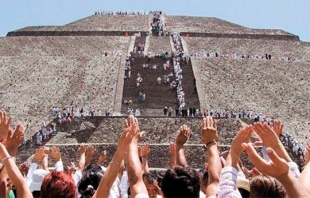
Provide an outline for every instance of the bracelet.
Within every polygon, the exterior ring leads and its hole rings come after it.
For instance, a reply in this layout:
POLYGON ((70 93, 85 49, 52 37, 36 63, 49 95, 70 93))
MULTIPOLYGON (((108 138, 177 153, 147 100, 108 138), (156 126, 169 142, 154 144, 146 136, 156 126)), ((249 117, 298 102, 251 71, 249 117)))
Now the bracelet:
POLYGON ((207 147, 212 144, 217 142, 216 141, 214 138, 213 140, 206 144, 206 148, 207 147))
POLYGON ((4 157, 1 161, 2 165, 3 163, 3 162, 13 157, 11 156, 8 156, 4 157))

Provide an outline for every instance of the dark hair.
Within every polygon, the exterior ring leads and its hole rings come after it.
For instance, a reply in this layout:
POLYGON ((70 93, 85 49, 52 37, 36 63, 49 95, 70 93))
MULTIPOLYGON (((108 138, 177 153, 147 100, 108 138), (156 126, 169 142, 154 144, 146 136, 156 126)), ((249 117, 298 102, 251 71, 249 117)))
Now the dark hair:
POLYGON ((104 172, 100 166, 96 165, 90 165, 84 168, 83 175, 77 186, 78 186, 78 190, 81 195, 82 198, 88 198, 92 197, 98 187, 104 172))
POLYGON ((157 181, 159 186, 161 186, 161 183, 163 178, 165 174, 165 171, 155 171, 153 176, 157 181), (155 174, 155 178, 154 176, 155 174))
MULTIPOLYGON (((41 198, 41 191, 33 191, 32 194, 33 198, 41 198)), ((16 197, 17 197, 17 196, 16 195, 16 197)))
POLYGON ((265 197, 284 198, 286 197, 286 193, 284 188, 277 180, 273 178, 268 176, 261 175, 259 176, 253 177, 251 181, 250 182, 250 197, 252 198, 265 197))
POLYGON ((175 168, 167 170, 164 176, 161 184, 161 188, 163 193, 166 198, 174 197, 178 197, 199 198, 200 188, 200 179, 198 174, 194 169, 187 167, 186 168, 180 167, 175 167, 175 168))
POLYGON ((240 193, 242 198, 250 198, 250 192, 242 188, 238 188, 238 189, 240 193))
POLYGON ((71 175, 70 175, 65 172, 60 172, 55 170, 50 173, 44 177, 41 188, 41 197, 44 198, 52 198, 56 197, 61 198, 77 198, 77 191, 76 186, 71 175))
POLYGON ((144 173, 142 174, 144 175, 142 175, 144 183, 149 183, 150 184, 154 183, 155 178, 154 180, 154 178, 150 173, 146 172, 144 173))

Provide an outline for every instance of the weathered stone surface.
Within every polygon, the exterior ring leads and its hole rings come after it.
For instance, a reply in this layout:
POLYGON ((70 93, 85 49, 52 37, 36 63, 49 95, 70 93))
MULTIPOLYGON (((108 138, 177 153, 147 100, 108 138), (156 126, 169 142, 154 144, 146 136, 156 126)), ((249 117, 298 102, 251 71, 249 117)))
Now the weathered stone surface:
MULTIPOLYGON (((27 144, 19 153, 18 161, 20 162, 28 158, 35 150, 33 134, 37 132, 42 122, 49 123, 53 120, 49 113, 52 106, 61 108, 67 107, 74 100, 75 111, 82 107, 88 110, 93 110, 99 115, 98 109, 103 113, 108 109, 120 109, 122 99, 123 77, 124 73, 123 66, 133 40, 124 33, 149 31, 152 15, 130 16, 118 16, 96 15, 63 26, 31 27, 19 31, 30 32, 29 36, 0 38, 0 107, 14 117, 14 124, 19 121, 27 126, 27 144), (48 36, 39 36, 41 31, 48 32, 48 36), (62 36, 51 36, 62 31, 62 36), (108 56, 102 56, 107 52, 108 56)), ((214 52, 221 54, 249 54, 255 56, 264 56, 266 52, 274 57, 298 57, 300 61, 281 61, 280 59, 264 60, 258 58, 250 59, 218 58, 192 58, 191 62, 195 63, 195 76, 201 109, 249 109, 262 112, 284 121, 286 131, 298 138, 302 144, 305 140, 306 130, 309 114, 309 105, 310 84, 307 80, 310 73, 307 60, 310 58, 309 43, 299 41, 298 37, 281 30, 258 30, 244 27, 214 18, 178 16, 162 16, 165 31, 180 31, 187 53, 214 52), (195 36, 213 36, 210 38, 187 38, 186 32, 196 32, 195 36), (254 39, 246 39, 248 35, 252 35, 254 39), (220 38, 224 33, 226 38, 220 38), (279 42, 279 38, 286 39, 279 42)), ((108 150, 108 162, 114 154, 118 138, 124 126, 124 117, 104 118, 100 117, 90 118, 73 118, 73 123, 67 127, 57 127, 57 132, 52 134, 52 139, 44 142, 44 144, 60 146, 66 164, 77 158, 77 144, 83 142, 95 144, 98 151, 108 150)), ((187 124, 193 131, 188 143, 186 153, 190 166, 200 168, 205 160, 200 138, 200 118, 162 118, 139 118, 141 129, 148 132, 141 143, 147 142, 151 145, 150 167, 167 167, 169 157, 168 144, 176 138, 178 127, 182 124, 187 124)), ((221 151, 228 149, 236 133, 241 125, 238 119, 219 120, 218 126, 220 138, 219 142, 221 151)), ((167 37, 148 37, 147 50, 156 52, 163 50, 170 52, 171 46, 167 37)), ((156 108, 140 110, 148 113, 144 115, 161 115, 162 111, 156 108)), ((245 154, 241 157, 246 165, 251 166, 245 154)))
POLYGON ((172 16, 166 15, 165 18, 167 24, 165 28, 167 31, 176 32, 184 32, 203 33, 236 34, 240 35, 243 34, 247 34, 252 35, 250 34, 263 35, 292 35, 282 30, 270 29, 266 30, 254 29, 247 28, 233 23, 216 18, 208 17, 204 17, 182 16, 172 16))
POLYGON ((198 79, 204 84, 209 85, 199 90, 202 94, 200 100, 206 100, 208 105, 201 108, 210 109, 211 105, 213 109, 246 109, 264 113, 270 117, 281 119, 285 126, 284 131, 298 138, 299 142, 304 142, 307 134, 308 122, 308 118, 310 114, 310 109, 306 107, 309 105, 310 82, 304 80, 300 81, 298 79, 306 79, 310 74, 310 70, 306 62, 291 63, 285 61, 249 59, 211 58, 196 58, 196 63, 200 70, 198 79), (292 85, 296 84, 296 81, 299 81, 298 87, 292 85), (303 68, 301 73, 299 68, 303 68))
MULTIPOLYGON (((142 141, 143 142, 147 142, 151 144, 168 144, 174 141, 178 133, 178 130, 181 125, 185 124, 191 128, 192 134, 187 144, 201 144, 201 122, 202 118, 177 118, 159 117, 155 118, 147 117, 145 118, 138 118, 139 124, 141 130, 146 132, 146 134, 142 141)), ((110 143, 116 143, 125 125, 125 117, 121 117, 117 118, 113 117, 96 117, 94 122, 100 123, 98 127, 94 128, 92 123, 89 127, 79 131, 75 131, 71 136, 60 139, 56 144, 63 144, 71 141, 66 139, 70 139, 75 138, 80 143, 84 142, 89 143, 101 143, 105 142, 110 143)), ((241 125, 238 119, 225 119, 221 120, 218 120, 218 127, 220 139, 220 144, 230 145, 232 139, 241 126, 241 125)), ((89 121, 82 122, 76 117, 75 122, 83 125, 89 121)), ((72 126, 72 128, 79 128, 76 126, 72 126)), ((91 121, 91 118, 87 119, 91 121)))

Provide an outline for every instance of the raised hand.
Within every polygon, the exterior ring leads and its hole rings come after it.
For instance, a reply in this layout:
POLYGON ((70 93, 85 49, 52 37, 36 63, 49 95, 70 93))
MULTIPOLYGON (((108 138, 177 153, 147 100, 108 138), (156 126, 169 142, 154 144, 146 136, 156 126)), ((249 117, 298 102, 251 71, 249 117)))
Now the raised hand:
POLYGON ((61 159, 61 154, 59 148, 55 146, 53 146, 51 150, 51 154, 53 158, 57 161, 60 161, 61 159))
POLYGON ((119 139, 118 144, 120 145, 117 147, 122 148, 127 148, 133 139, 135 139, 135 141, 139 141, 143 133, 141 134, 140 132, 138 120, 132 115, 129 115, 126 121, 125 127, 121 136, 119 139))
POLYGON ((86 149, 86 157, 88 157, 92 158, 96 151, 96 149, 93 145, 89 145, 86 149))
POLYGON ((79 154, 81 155, 86 153, 87 148, 85 144, 83 143, 82 143, 79 148, 79 154))
POLYGON ((215 140, 217 140, 218 136, 217 129, 217 121, 212 118, 213 117, 208 116, 208 117, 203 119, 202 124, 202 128, 201 133, 202 131, 202 142, 207 145, 209 143, 215 140))
POLYGON ((191 134, 189 126, 188 128, 187 125, 182 125, 179 130, 179 133, 177 137, 175 143, 176 141, 176 144, 180 145, 184 145, 189 138, 191 134))
POLYGON ((9 129, 7 138, 6 143, 6 147, 8 151, 9 151, 11 155, 15 155, 18 148, 22 141, 23 141, 25 132, 25 128, 20 124, 19 123, 16 127, 14 132, 13 133, 11 129, 9 129))
POLYGON ((267 162, 257 153, 252 144, 247 143, 243 143, 242 145, 246 151, 251 161, 260 172, 267 175, 277 178, 288 173, 289 171, 289 166, 287 162, 283 159, 278 156, 272 148, 267 148, 267 154, 271 161, 267 162))
POLYGON ((93 145, 89 145, 86 149, 85 162, 85 166, 89 165, 91 162, 92 158, 95 153, 96 150, 94 146, 93 145))
POLYGON ((273 130, 277 135, 279 137, 282 133, 284 126, 280 120, 276 120, 274 121, 273 130))
MULTIPOLYGON (((268 147, 270 147, 274 149, 280 145, 281 145, 281 143, 276 132, 272 129, 265 123, 263 123, 257 122, 253 124, 253 128, 262 141, 258 141, 253 144, 258 145, 262 145, 268 147)), ((282 126, 278 125, 277 129, 282 128, 280 127, 282 126)))
POLYGON ((107 154, 105 149, 100 155, 98 159, 98 164, 101 165, 103 164, 107 157, 107 154))
POLYGON ((240 129, 240 130, 235 137, 232 143, 230 152, 235 155, 239 157, 242 152, 244 151, 244 146, 243 148, 242 143, 248 143, 250 140, 252 133, 252 128, 251 126, 247 126, 240 129))
POLYGON ((149 155, 150 151, 149 144, 147 143, 142 146, 141 147, 140 152, 140 156, 143 157, 147 157, 149 155))
POLYGON ((74 162, 70 162, 70 164, 71 165, 67 166, 67 169, 70 175, 74 173, 77 169, 77 168, 74 162))
POLYGON ((175 156, 176 165, 183 167, 188 167, 187 161, 185 156, 185 152, 184 145, 187 141, 189 138, 191 133, 189 127, 185 126, 187 125, 182 125, 179 130, 179 132, 178 136, 177 136, 175 141, 176 149, 176 158, 175 156))
POLYGON ((40 149, 36 149, 35 156, 34 154, 33 162, 38 164, 39 163, 41 162, 45 153, 45 151, 43 147, 38 148, 40 149))
POLYGON ((0 111, 0 138, 6 138, 8 134, 10 126, 12 119, 12 118, 7 116, 5 111, 0 111))
POLYGON ((30 165, 28 162, 23 162, 25 163, 20 164, 18 167, 23 176, 26 176, 28 172, 30 165))

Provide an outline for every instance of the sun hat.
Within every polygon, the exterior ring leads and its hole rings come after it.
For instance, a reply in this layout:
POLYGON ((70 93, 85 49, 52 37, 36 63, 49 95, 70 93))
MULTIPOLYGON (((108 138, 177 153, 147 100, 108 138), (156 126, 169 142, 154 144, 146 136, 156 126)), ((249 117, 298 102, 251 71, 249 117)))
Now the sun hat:
POLYGON ((32 178, 29 184, 29 188, 31 192, 35 191, 39 191, 41 190, 41 186, 44 178, 48 173, 49 175, 49 171, 42 169, 38 169, 33 172, 32 178))

